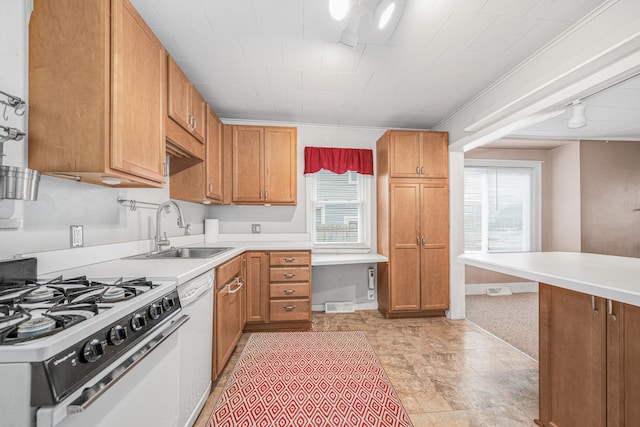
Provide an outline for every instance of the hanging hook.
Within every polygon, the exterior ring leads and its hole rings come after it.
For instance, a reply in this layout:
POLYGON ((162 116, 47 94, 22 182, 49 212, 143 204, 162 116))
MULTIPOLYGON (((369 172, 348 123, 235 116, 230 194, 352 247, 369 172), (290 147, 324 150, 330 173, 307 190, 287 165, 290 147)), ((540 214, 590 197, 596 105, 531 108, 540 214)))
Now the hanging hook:
POLYGON ((8 120, 7 111, 7 107, 10 106, 14 108, 14 111, 17 116, 23 116, 25 113, 25 106, 26 104, 24 100, 19 97, 10 94, 0 90, 0 94, 4 95, 7 99, 6 101, 2 101, 3 104, 5 104, 3 115, 4 120, 6 121, 8 120))

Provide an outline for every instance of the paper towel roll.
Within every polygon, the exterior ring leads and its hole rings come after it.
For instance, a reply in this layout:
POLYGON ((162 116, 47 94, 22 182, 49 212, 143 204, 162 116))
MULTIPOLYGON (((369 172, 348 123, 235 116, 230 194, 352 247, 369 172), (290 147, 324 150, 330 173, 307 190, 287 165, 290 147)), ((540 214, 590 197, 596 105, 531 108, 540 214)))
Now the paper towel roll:
POLYGON ((217 242, 219 239, 219 219, 205 219, 205 225, 204 223, 205 233, 205 242, 217 242))

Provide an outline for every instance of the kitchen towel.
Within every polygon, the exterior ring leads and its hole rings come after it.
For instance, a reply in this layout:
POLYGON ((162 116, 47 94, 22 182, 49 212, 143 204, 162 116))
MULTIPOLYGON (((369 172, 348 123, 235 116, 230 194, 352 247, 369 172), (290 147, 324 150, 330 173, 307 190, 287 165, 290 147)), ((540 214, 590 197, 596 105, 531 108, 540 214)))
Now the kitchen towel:
POLYGON ((215 242, 219 241, 219 219, 205 219, 205 225, 204 223, 205 233, 205 242, 215 242))

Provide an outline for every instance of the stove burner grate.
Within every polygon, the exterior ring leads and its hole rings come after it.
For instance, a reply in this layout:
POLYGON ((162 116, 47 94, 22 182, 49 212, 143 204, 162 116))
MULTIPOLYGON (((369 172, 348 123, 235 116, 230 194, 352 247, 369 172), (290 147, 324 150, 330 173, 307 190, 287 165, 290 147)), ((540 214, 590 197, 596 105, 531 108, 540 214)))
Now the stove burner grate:
POLYGON ((88 303, 71 303, 42 308, 36 306, 27 308, 19 305, 14 307, 0 306, 0 345, 20 343, 54 334, 94 316, 99 313, 99 308, 96 304, 88 303))

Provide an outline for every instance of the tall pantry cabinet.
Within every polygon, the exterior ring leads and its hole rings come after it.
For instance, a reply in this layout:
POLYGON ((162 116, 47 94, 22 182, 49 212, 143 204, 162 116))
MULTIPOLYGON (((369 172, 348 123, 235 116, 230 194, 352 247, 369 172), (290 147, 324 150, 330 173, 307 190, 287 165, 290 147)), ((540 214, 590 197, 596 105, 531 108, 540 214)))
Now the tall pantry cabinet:
POLYGON ((397 317, 442 315, 449 307, 449 199, 448 176, 448 136, 446 132, 410 131, 388 130, 377 142, 377 212, 378 224, 377 228, 378 252, 388 257, 390 262, 378 264, 378 299, 379 309, 386 318, 397 317))

